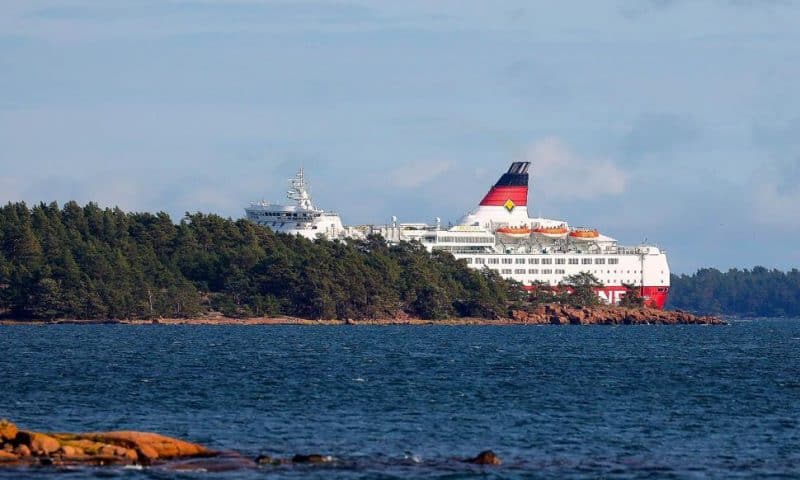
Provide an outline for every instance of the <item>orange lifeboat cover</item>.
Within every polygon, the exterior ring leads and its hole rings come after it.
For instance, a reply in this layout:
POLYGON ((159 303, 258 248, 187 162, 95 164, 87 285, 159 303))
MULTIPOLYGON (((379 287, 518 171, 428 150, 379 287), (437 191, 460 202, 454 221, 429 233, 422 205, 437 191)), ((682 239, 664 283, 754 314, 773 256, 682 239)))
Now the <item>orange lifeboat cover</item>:
POLYGON ((582 229, 573 231, 568 234, 572 237, 581 238, 596 238, 599 236, 599 232, 595 229, 582 229))
POLYGON ((531 229, 528 227, 502 227, 497 229, 497 233, 512 234, 527 234, 531 233, 531 229))
POLYGON ((534 233, 551 234, 563 234, 568 232, 567 228, 563 227, 538 227, 533 230, 534 233))

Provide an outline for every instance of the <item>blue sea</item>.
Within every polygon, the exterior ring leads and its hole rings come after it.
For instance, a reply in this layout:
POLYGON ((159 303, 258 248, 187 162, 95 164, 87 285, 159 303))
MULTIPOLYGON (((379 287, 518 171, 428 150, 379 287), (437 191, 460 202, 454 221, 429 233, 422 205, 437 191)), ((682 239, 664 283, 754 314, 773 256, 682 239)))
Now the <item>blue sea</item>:
POLYGON ((761 478, 800 478, 800 319, 735 320, 728 326, 436 326, 402 327, 92 325, 0 326, 0 413, 23 428, 47 431, 147 430, 194 441, 218 450, 233 450, 253 459, 260 454, 282 457, 313 453, 331 455, 337 460, 329 465, 270 466, 217 472, 173 467, 56 469, 52 468, 0 469, 0 478, 118 478, 133 479, 214 478, 761 478), (502 466, 474 466, 459 461, 489 448, 503 459, 502 466))

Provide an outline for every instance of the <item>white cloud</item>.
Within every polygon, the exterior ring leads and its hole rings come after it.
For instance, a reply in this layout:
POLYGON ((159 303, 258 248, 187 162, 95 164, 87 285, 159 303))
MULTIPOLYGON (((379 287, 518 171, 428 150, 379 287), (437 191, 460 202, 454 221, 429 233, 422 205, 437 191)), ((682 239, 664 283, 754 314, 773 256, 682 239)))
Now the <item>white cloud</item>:
POLYGON ((397 168, 390 173, 390 178, 394 186, 401 188, 415 188, 431 181, 450 170, 454 165, 453 160, 442 160, 438 161, 414 161, 397 168))
POLYGON ((755 186, 753 190, 753 221, 758 224, 777 228, 783 230, 795 230, 800 227, 800 189, 782 191, 775 184, 764 182, 755 186))
POLYGON ((629 174, 621 170, 609 159, 582 156, 571 150, 567 144, 555 137, 547 137, 527 147, 521 156, 523 160, 532 162, 531 171, 533 179, 532 183, 537 195, 550 199, 589 199, 605 195, 619 195, 625 191, 629 178, 629 174))

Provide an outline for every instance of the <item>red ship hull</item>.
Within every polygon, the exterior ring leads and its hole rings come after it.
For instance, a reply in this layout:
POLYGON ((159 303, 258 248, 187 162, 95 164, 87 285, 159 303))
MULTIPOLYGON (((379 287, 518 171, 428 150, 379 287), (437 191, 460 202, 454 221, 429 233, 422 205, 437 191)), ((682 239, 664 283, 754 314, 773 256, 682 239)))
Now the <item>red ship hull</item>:
MULTIPOLYGON (((669 293, 669 287, 665 286, 646 286, 641 288, 640 294, 644 297, 646 306, 663 310, 669 293)), ((605 286, 596 290, 598 295, 604 302, 611 304, 617 304, 625 294, 626 290, 624 286, 605 286)), ((529 290, 533 287, 525 286, 526 290, 529 290)))

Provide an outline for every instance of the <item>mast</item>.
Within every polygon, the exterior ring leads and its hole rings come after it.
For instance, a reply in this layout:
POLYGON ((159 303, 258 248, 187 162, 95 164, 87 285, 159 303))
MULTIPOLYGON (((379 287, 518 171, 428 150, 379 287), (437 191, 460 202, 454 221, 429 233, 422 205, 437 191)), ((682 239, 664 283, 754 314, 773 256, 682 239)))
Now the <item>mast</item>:
POLYGON ((304 169, 300 167, 300 169, 294 178, 289 181, 289 189, 287 192, 287 198, 295 201, 300 208, 311 210, 314 209, 304 176, 304 169))

